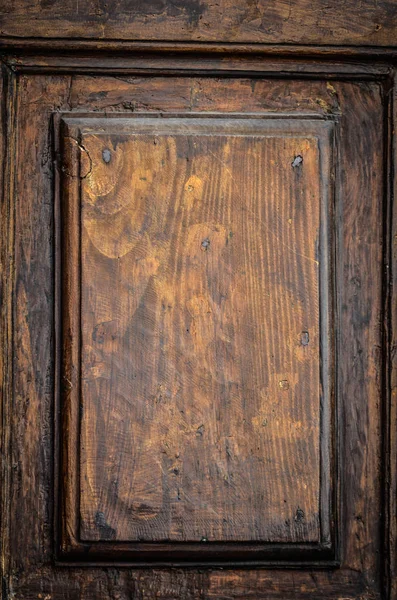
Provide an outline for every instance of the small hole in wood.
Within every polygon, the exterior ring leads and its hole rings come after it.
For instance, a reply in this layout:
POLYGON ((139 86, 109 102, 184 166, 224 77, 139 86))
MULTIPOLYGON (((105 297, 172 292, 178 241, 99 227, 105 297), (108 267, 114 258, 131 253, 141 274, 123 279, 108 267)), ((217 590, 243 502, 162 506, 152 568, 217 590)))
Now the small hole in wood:
POLYGON ((104 149, 102 153, 102 155, 104 162, 108 164, 110 162, 111 158, 111 153, 109 149, 104 149))
POLYGON ((307 331, 303 331, 301 334, 301 342, 302 346, 307 346, 309 343, 309 334, 307 331))
POLYGON ((202 241, 201 246, 202 251, 206 251, 208 250, 210 245, 210 241, 209 238, 206 238, 202 241))
POLYGON ((291 163, 293 168, 296 168, 301 166, 303 162, 303 159, 301 155, 297 155, 291 163))

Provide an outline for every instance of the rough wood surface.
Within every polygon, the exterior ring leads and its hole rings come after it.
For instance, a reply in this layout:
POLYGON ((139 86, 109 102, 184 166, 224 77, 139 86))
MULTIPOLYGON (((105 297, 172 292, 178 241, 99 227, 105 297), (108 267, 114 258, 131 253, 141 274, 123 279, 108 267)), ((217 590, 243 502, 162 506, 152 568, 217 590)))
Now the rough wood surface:
POLYGON ((397 342, 397 295, 396 278, 394 274, 397 267, 397 203, 392 200, 397 198, 397 179, 395 175, 397 151, 396 139, 393 128, 393 123, 397 122, 397 89, 390 85, 387 106, 387 124, 389 135, 391 139, 387 163, 388 186, 386 190, 389 198, 389 217, 387 230, 389 237, 387 252, 388 277, 387 281, 390 288, 390 295, 386 303, 386 315, 390 317, 389 325, 386 329, 386 338, 389 344, 387 355, 388 362, 385 371, 385 388, 387 392, 386 423, 385 453, 389 460, 386 471, 386 477, 388 484, 386 488, 387 507, 385 513, 385 523, 389 531, 385 538, 386 559, 385 564, 385 573, 390 568, 389 581, 389 592, 392 599, 397 598, 397 517, 397 471, 394 467, 397 448, 397 366, 396 358, 397 342))
POLYGON ((0 265, 0 290, 1 306, 0 317, 1 321, 0 330, 1 342, 0 365, 0 453, 1 457, 0 468, 0 551, 1 555, 0 574, 3 588, 7 588, 6 577, 9 566, 9 544, 10 506, 8 501, 9 497, 10 471, 9 467, 10 459, 9 452, 10 448, 9 405, 8 399, 12 396, 11 366, 12 358, 12 294, 13 244, 12 230, 13 226, 12 202, 13 188, 12 180, 15 166, 12 161, 15 141, 15 103, 15 79, 9 71, 3 67, 0 72, 0 96, 3 100, 0 123, 0 146, 2 150, 0 165, 1 228, 0 265))
POLYGON ((15 0, 11 3, 2 2, 0 16, 0 36, 17 38, 12 41, 16 44, 20 38, 75 38, 101 40, 135 40, 237 42, 276 44, 296 44, 390 46, 395 44, 397 33, 397 3, 393 0, 364 0, 358 5, 352 0, 341 3, 337 0, 299 0, 295 1, 289 0, 244 0, 237 3, 227 0, 147 0, 143 2, 132 2, 128 0, 79 0, 76 4, 75 0, 15 0))
MULTIPOLYGON (((82 199, 73 197, 67 201, 82 205, 81 254, 81 309, 82 413, 80 514, 82 539, 217 541, 320 541, 320 403, 329 401, 328 382, 320 380, 320 311, 327 324, 329 250, 320 230, 320 217, 326 232, 331 199, 327 194, 331 166, 320 165, 320 140, 314 125, 306 121, 182 119, 136 119, 113 126, 113 134, 82 133, 81 142, 82 199), (325 280, 321 294, 320 269, 325 280)), ((323 361, 328 366, 328 339, 322 339, 323 361)), ((78 233, 65 224, 78 248, 78 233)), ((68 177, 74 166, 63 164, 68 177)), ((107 122, 97 127, 107 132, 107 122)), ((318 122, 319 133, 327 126, 318 122)))
MULTIPOLYGON (((317 597, 371 600, 382 597, 381 564, 382 460, 382 332, 383 190, 383 100, 379 83, 308 81, 254 81, 234 79, 151 77, 96 78, 88 76, 39 75, 19 77, 17 115, 18 123, 15 204, 15 240, 13 386, 10 427, 13 451, 7 471, 11 480, 10 563, 6 582, 10 597, 32 600, 40 597, 60 600, 116 598, 160 599, 195 598, 284 600, 288 598, 307 599, 317 597), (337 286, 339 369, 339 403, 338 422, 341 474, 341 567, 337 569, 263 570, 151 569, 53 566, 54 448, 54 419, 58 418, 57 405, 54 412, 54 300, 55 252, 53 202, 52 113, 61 110, 124 112, 151 110, 158 112, 208 110, 253 112, 274 110, 279 113, 310 112, 323 116, 340 114, 336 181, 339 209, 335 216, 338 232, 337 286)), ((71 460, 71 470, 60 475, 66 478, 79 471, 76 463, 71 460)))

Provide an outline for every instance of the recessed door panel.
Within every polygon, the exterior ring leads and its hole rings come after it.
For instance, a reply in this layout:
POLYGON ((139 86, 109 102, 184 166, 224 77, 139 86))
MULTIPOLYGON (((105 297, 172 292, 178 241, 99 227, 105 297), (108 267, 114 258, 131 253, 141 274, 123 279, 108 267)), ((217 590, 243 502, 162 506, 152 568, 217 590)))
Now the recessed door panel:
POLYGON ((2 588, 7 597, 100 600, 105 598, 255 600, 327 599, 386 600, 389 579, 387 537, 392 545, 392 397, 388 396, 390 201, 388 196, 390 83, 386 64, 343 60, 312 61, 229 54, 225 56, 115 55, 10 58, 12 67, 4 81, 5 175, 3 213, 7 224, 2 250, 5 327, 5 387, 10 399, 3 412, 5 464, 2 545, 6 576, 2 588))

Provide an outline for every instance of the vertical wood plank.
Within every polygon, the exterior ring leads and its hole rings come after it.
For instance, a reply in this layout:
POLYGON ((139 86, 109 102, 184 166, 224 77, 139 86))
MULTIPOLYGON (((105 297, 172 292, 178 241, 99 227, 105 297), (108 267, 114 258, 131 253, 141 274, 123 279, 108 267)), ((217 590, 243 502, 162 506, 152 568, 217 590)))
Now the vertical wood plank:
POLYGON ((11 511, 10 499, 11 483, 11 458, 10 454, 11 436, 12 367, 13 312, 14 222, 14 182, 16 166, 15 160, 17 79, 8 68, 2 65, 0 73, 0 96, 1 100, 0 139, 1 154, 0 165, 0 190, 1 198, 0 221, 0 300, 1 304, 0 315, 0 379, 1 383, 0 398, 0 451, 1 457, 0 474, 1 478, 0 491, 0 546, 1 564, 0 568, 2 597, 8 594, 9 586, 9 578, 10 548, 9 542, 11 511))

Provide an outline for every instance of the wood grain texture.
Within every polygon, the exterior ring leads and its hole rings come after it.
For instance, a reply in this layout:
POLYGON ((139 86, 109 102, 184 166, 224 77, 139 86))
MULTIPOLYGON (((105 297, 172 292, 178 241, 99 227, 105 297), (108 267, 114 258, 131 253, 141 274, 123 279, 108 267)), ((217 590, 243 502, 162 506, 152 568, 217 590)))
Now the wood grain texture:
MULTIPOLYGON (((82 539, 217 541, 328 541, 330 533, 327 514, 320 535, 320 401, 329 419, 329 358, 327 324, 329 248, 326 241, 331 197, 328 193, 330 173, 329 122, 182 119, 152 119, 112 120, 113 134, 68 134, 65 144, 79 145, 80 165, 64 161, 65 178, 80 174, 82 185, 81 265, 72 266, 81 273, 81 345, 82 394, 80 515, 82 539), (320 380, 320 343, 325 380, 320 380)), ((69 254, 79 247, 76 217, 64 224, 73 239, 65 251, 69 254)), ((329 474, 323 471, 325 497, 323 506, 329 505, 329 474)), ((323 423, 323 447, 326 455, 329 424, 323 423)), ((78 205, 80 198, 66 196, 66 202, 78 205)), ((70 303, 74 306, 80 302, 71 290, 70 303)), ((104 122, 97 129, 107 131, 111 126, 104 122)))
POLYGON ((12 211, 15 216, 14 277, 12 284, 13 304, 13 362, 12 366, 13 392, 9 399, 11 448, 11 458, 9 464, 11 514, 9 551, 11 588, 20 572, 51 559, 53 551, 54 479, 54 384, 55 380, 54 345, 54 275, 55 235, 53 213, 53 152, 51 144, 51 115, 67 98, 68 83, 56 78, 36 83, 22 76, 17 83, 15 107, 18 132, 15 143, 14 159, 19 161, 20 168, 16 169, 12 211))
POLYGON ((290 81, 243 77, 239 78, 182 77, 173 77, 168 86, 165 78, 160 76, 146 77, 121 75, 117 79, 117 86, 113 77, 105 76, 99 78, 88 75, 76 75, 71 78, 68 102, 70 109, 83 112, 87 106, 87 88, 89 88, 89 105, 92 110, 108 113, 121 112, 133 113, 138 112, 208 112, 237 113, 241 112, 286 114, 315 115, 337 115, 340 111, 337 94, 333 93, 334 87, 327 86, 325 82, 311 81, 294 83, 290 81), (282 94, 288 94, 288 103, 283 101, 282 94))
MULTIPOLYGON (((12 419, 9 425, 12 443, 12 460, 7 467, 11 480, 11 510, 9 564, 9 596, 31 600, 40 596, 62 600, 116 598, 123 600, 133 597, 138 599, 215 598, 225 600, 248 598, 267 600, 323 598, 385 599, 382 586, 381 518, 382 506, 382 319, 383 201, 383 114, 381 88, 377 83, 309 81, 269 81, 250 87, 244 80, 200 78, 202 88, 193 106, 189 94, 197 83, 197 78, 122 78, 78 76, 38 75, 20 76, 18 80, 17 177, 15 195, 15 255, 13 377, 12 419), (60 110, 120 112, 147 111, 151 101, 145 90, 158 86, 152 111, 228 110, 225 93, 235 110, 262 112, 299 113, 309 107, 320 116, 339 113, 337 187, 340 209, 335 217, 338 228, 337 244, 339 360, 339 461, 341 468, 341 565, 339 569, 310 568, 292 569, 132 569, 115 565, 116 543, 108 550, 109 569, 96 565, 79 569, 76 558, 72 567, 53 565, 53 525, 54 482, 52 468, 54 455, 53 436, 54 342, 53 338, 54 286, 55 282, 53 200, 54 174, 52 170, 51 114, 60 110)), ((82 552, 93 561, 103 560, 104 550, 98 542, 84 545, 82 552)), ((61 479, 72 478, 79 468, 72 456, 69 471, 60 471, 61 479)))
POLYGON ((12 284, 13 258, 13 241, 12 230, 14 221, 12 211, 13 201, 15 164, 11 161, 15 145, 15 79, 8 69, 3 67, 0 72, 0 94, 2 111, 0 122, 0 146, 2 150, 0 164, 1 229, 0 264, 0 294, 1 304, 0 317, 1 321, 0 330, 1 342, 0 365, 0 453, 1 457, 0 470, 1 483, 0 488, 0 552, 1 556, 0 573, 3 589, 8 590, 10 506, 8 500, 10 492, 10 477, 9 466, 10 456, 9 399, 12 394, 12 284))
POLYGON ((234 42, 277 44, 296 44, 394 46, 397 30, 397 6, 394 0, 364 1, 360 3, 360 11, 353 0, 341 4, 336 0, 331 0, 326 3, 319 1, 300 0, 296 2, 273 0, 269 2, 244 0, 237 4, 227 0, 188 0, 132 2, 128 0, 112 0, 106 3, 92 0, 80 0, 78 4, 71 0, 15 0, 10 4, 4 4, 1 8, 1 36, 16 38, 76 38, 100 40, 136 40, 234 42))
POLYGON ((397 118, 397 89, 394 80, 388 88, 386 111, 387 116, 386 123, 389 135, 389 140, 386 175, 389 181, 387 186, 389 217, 387 231, 389 236, 386 256, 387 278, 390 294, 386 300, 386 314, 389 318, 386 330, 386 339, 388 343, 387 354, 388 363, 385 372, 385 388, 387 392, 387 406, 385 412, 386 427, 385 454, 389 459, 385 471, 387 485, 385 492, 385 497, 387 504, 385 515, 385 544, 386 556, 384 566, 384 572, 389 575, 386 587, 386 591, 393 599, 397 597, 397 484, 397 471, 395 467, 397 460, 397 366, 396 358, 397 340, 397 311, 396 280, 395 276, 397 265, 397 205, 395 200, 397 196, 397 180, 395 176, 397 165, 396 159, 397 155, 396 138, 394 124, 397 118))
MULTIPOLYGON (((332 48, 321 47, 324 56, 317 56, 314 48, 311 54, 309 48, 299 50, 294 46, 290 47, 290 54, 285 46, 274 46, 271 53, 270 47, 239 46, 234 49, 219 45, 215 48, 198 44, 192 47, 184 45, 160 44, 148 48, 144 43, 136 47, 132 42, 121 55, 114 47, 106 47, 107 52, 100 52, 100 44, 95 45, 97 52, 92 48, 85 52, 73 53, 64 41, 63 53, 54 52, 46 55, 43 47, 40 52, 4 53, 3 60, 15 73, 52 73, 80 75, 84 73, 90 75, 97 74, 124 77, 138 75, 188 74, 194 77, 204 74, 223 76, 229 74, 254 77, 262 80, 266 75, 277 77, 282 73, 296 74, 297 66, 295 52, 299 55, 305 53, 306 59, 298 64, 300 78, 312 78, 314 74, 320 78, 337 79, 341 77, 358 80, 372 79, 377 80, 389 77, 393 69, 389 61, 394 58, 393 50, 361 50, 354 55, 355 47, 348 49, 338 49, 338 60, 334 59, 332 48), (333 59, 329 61, 323 60, 327 55, 333 59), (272 52, 272 61, 266 60, 272 52)), ((57 43, 52 41, 53 47, 57 43)))

